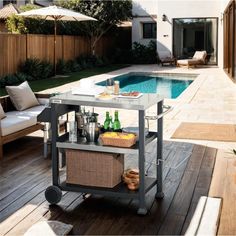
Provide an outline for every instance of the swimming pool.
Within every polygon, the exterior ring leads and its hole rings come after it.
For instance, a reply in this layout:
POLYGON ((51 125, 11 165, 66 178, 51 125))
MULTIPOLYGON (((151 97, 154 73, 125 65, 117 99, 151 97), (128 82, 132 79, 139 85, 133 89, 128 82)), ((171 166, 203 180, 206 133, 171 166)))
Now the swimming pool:
MULTIPOLYGON (((188 74, 190 75, 169 74, 155 74, 137 73, 133 74, 133 73, 122 75, 112 79, 120 81, 120 88, 121 92, 138 91, 142 93, 157 93, 164 96, 166 98, 171 98, 173 99, 178 97, 193 81, 193 80, 197 75, 188 74)), ((106 86, 106 80, 101 82, 97 83, 97 85, 106 86)))

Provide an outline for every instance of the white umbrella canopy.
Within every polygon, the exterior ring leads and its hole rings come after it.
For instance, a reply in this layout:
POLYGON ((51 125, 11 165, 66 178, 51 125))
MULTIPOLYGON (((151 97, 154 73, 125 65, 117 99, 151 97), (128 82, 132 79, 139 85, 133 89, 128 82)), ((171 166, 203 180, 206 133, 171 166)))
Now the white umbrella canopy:
POLYGON ((56 6, 48 6, 50 7, 46 7, 28 11, 19 14, 17 15, 28 17, 37 17, 48 20, 52 20, 73 21, 83 21, 92 20, 96 21, 96 19, 82 14, 71 10, 56 6))
POLYGON ((40 18, 46 20, 50 20, 54 21, 54 72, 56 76, 56 42, 57 26, 57 22, 58 20, 65 21, 87 21, 91 20, 93 21, 97 21, 95 18, 87 16, 77 12, 67 9, 60 7, 53 5, 55 6, 51 6, 37 9, 24 12, 17 14, 17 15, 25 17, 34 18, 40 18))

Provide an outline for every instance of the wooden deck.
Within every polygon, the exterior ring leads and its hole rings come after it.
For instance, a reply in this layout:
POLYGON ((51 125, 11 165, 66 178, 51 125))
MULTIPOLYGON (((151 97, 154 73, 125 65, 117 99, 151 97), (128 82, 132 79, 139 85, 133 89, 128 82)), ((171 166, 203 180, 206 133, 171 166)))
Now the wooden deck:
MULTIPOLYGON (((170 234, 183 234, 188 226, 193 213, 196 207, 199 198, 203 195, 208 195, 217 152, 218 150, 202 146, 178 142, 165 142, 164 147, 164 188, 165 198, 162 200, 154 200, 154 189, 150 191, 147 197, 147 202, 149 210, 147 216, 140 216, 136 215, 137 203, 136 201, 114 198, 104 198, 100 196, 89 196, 84 200, 81 194, 70 192, 63 192, 63 197, 61 202, 56 206, 49 206, 44 197, 44 189, 51 184, 51 180, 50 159, 44 159, 42 156, 42 140, 36 137, 25 137, 4 146, 5 160, 0 169, 0 235, 21 235, 32 225, 38 221, 43 220, 58 220, 63 222, 73 224, 73 229, 72 234, 144 234, 170 234)), ((150 144, 147 150, 148 161, 152 161, 155 151, 154 145, 150 144)), ((126 156, 126 166, 137 166, 136 158, 131 156, 126 156)), ((148 175, 152 176, 156 167, 147 163, 148 175)))

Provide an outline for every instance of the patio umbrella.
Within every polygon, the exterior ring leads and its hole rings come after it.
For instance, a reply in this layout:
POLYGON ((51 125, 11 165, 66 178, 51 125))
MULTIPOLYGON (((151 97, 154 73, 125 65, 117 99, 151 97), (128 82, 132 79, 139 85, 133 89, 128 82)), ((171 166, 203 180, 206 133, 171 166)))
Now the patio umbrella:
POLYGON ((88 21, 90 20, 97 21, 96 19, 82 14, 71 10, 60 7, 53 5, 55 6, 51 6, 33 10, 27 11, 16 15, 27 17, 38 18, 40 18, 46 20, 50 20, 54 21, 54 72, 56 76, 56 45, 57 25, 57 21, 61 20, 62 21, 88 21))

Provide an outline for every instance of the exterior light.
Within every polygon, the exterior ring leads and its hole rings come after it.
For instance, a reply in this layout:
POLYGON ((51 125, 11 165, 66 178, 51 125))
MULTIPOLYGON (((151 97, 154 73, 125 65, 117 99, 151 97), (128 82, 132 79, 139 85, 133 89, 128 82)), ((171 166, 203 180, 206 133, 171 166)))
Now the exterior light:
POLYGON ((165 21, 163 22, 167 21, 167 17, 164 13, 162 16, 162 21, 165 21))

